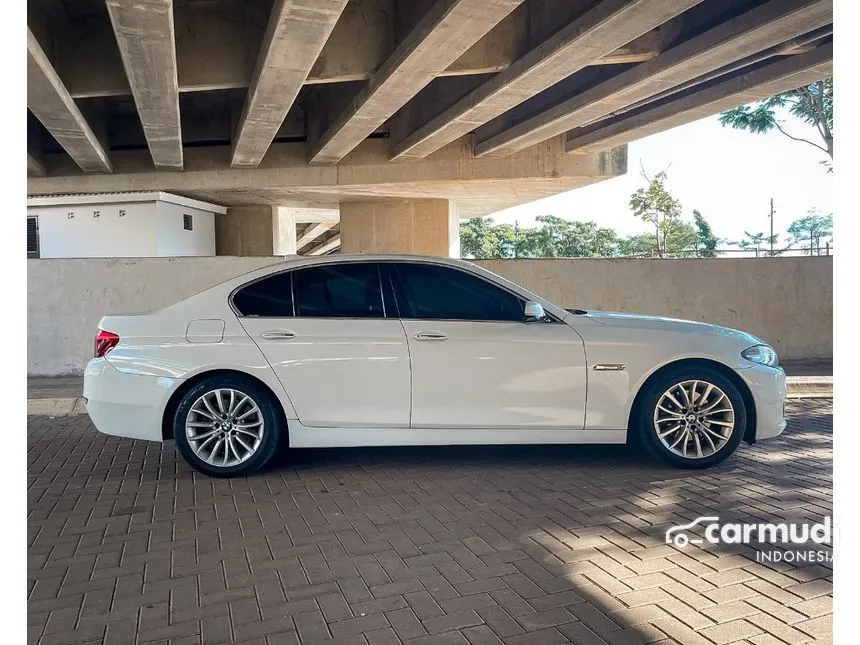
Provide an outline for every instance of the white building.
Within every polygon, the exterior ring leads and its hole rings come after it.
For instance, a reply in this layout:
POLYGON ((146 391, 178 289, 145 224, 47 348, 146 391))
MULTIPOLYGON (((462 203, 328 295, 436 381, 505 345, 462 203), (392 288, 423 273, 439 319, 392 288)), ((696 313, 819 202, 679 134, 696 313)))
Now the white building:
POLYGON ((54 258, 215 256, 215 216, 227 213, 225 207, 165 192, 125 192, 58 196, 36 196, 28 198, 28 257, 54 258))

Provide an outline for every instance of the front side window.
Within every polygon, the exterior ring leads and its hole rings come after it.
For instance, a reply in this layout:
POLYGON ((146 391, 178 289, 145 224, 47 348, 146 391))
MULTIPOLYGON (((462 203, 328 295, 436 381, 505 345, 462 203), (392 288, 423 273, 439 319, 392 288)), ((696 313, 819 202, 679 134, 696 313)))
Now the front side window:
POLYGON ((280 273, 252 283, 240 289, 233 297, 233 304, 237 311, 243 316, 274 317, 293 317, 293 305, 291 289, 291 273, 280 273))
POLYGON ((518 297, 479 277, 452 268, 428 264, 402 264, 396 265, 402 287, 400 296, 407 301, 400 306, 400 314, 402 318, 490 321, 513 321, 522 322, 524 318, 524 305, 518 297))
POLYGON ((358 318, 365 317, 380 318, 384 317, 378 265, 374 263, 349 263, 337 265, 326 265, 297 270, 293 274, 296 315, 306 317, 345 317, 358 318))

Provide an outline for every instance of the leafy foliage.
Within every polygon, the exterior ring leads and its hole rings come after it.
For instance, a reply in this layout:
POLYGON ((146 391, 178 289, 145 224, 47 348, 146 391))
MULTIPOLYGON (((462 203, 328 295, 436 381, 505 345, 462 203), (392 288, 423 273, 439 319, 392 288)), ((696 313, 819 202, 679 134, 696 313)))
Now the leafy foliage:
POLYGON ((828 170, 832 170, 834 135, 833 108, 833 79, 831 77, 812 84, 773 96, 765 100, 731 109, 722 113, 719 118, 722 125, 757 133, 764 133, 776 130, 792 140, 806 143, 820 150, 828 155, 829 159, 826 163, 828 170), (816 128, 821 138, 821 143, 789 134, 776 115, 777 108, 787 108, 790 114, 803 122, 816 128))
POLYGON ((461 256, 475 259, 496 258, 591 257, 690 257, 715 257, 717 245, 721 240, 714 235, 710 226, 699 211, 693 211, 695 225, 681 219, 681 205, 665 187, 666 171, 659 173, 651 180, 643 171, 643 176, 648 182, 647 187, 638 189, 631 197, 630 203, 635 215, 654 225, 654 233, 639 234, 622 237, 613 229, 598 226, 594 221, 575 221, 555 216, 545 215, 536 217, 537 226, 520 230, 508 224, 495 224, 492 218, 477 218, 461 223, 461 256))
POLYGON ((793 221, 788 230, 792 240, 792 244, 798 244, 803 248, 809 249, 809 255, 820 254, 822 238, 830 238, 826 241, 832 242, 833 230, 833 221, 832 214, 822 215, 812 208, 805 217, 793 221))
POLYGON ((718 244, 721 240, 714 235, 710 225, 698 210, 693 210, 693 214, 696 231, 696 241, 700 257, 716 257, 716 249, 718 244))
POLYGON ((668 249, 667 241, 670 233, 678 230, 677 225, 681 215, 681 203, 671 195, 665 185, 667 175, 666 171, 662 171, 650 179, 643 168, 642 175, 648 183, 647 187, 638 189, 631 196, 629 203, 630 207, 634 214, 645 222, 653 225, 655 229, 656 250, 659 255, 664 255, 668 249))
MULTIPOLYGON (((767 236, 764 232, 752 233, 748 231, 744 231, 744 239, 732 243, 746 250, 767 250, 769 255, 771 246, 776 247, 779 243, 779 233, 772 236, 767 236)), ((784 249, 774 249, 772 254, 776 256, 780 255, 790 248, 790 244, 789 247, 784 249)))

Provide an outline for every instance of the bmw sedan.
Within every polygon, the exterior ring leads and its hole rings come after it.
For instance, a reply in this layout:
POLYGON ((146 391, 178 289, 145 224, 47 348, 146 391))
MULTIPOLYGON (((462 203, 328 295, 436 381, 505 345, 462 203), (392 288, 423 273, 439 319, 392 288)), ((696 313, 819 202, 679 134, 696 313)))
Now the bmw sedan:
POLYGON ((440 258, 388 255, 299 257, 240 276, 163 309, 143 314, 104 316, 95 339, 95 356, 86 366, 84 392, 88 412, 99 432, 157 442, 172 439, 189 465, 208 475, 225 477, 249 474, 267 463, 279 448, 480 444, 621 444, 632 440, 653 456, 678 467, 700 468, 717 464, 732 454, 742 440, 751 443, 780 434, 784 427, 785 375, 771 346, 748 333, 716 325, 649 316, 563 308, 469 262, 440 258))

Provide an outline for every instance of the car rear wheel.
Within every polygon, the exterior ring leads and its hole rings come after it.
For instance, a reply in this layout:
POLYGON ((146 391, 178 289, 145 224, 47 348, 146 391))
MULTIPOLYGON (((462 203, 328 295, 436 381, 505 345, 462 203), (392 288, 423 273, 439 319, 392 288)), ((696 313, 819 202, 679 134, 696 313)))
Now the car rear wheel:
POLYGON ((277 403, 268 391, 252 380, 232 375, 216 375, 202 381, 185 393, 177 408, 174 420, 174 436, 178 450, 190 465, 202 473, 217 477, 230 477, 248 475, 265 465, 276 452, 283 431, 281 415, 277 414, 277 403))
POLYGON ((718 371, 705 366, 682 366, 666 372, 646 384, 637 411, 637 429, 640 442, 651 455, 673 465, 686 468, 703 468, 721 463, 735 451, 745 433, 748 416, 743 397, 733 382, 718 371))

